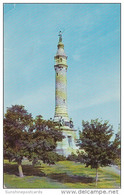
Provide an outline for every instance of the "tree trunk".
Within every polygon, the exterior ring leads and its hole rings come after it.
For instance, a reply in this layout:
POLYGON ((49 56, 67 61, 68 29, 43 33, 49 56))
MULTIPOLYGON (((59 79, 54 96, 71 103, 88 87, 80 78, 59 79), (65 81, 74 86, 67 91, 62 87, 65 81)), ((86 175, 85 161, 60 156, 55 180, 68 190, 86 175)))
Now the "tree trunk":
POLYGON ((19 177, 24 177, 22 168, 21 161, 20 162, 19 160, 18 165, 19 177))
POLYGON ((33 168, 35 165, 35 161, 33 159, 32 164, 33 168))
POLYGON ((34 167, 36 163, 36 159, 34 158, 32 162, 32 166, 34 167))
POLYGON ((96 185, 97 187, 98 175, 98 168, 96 168, 96 185))

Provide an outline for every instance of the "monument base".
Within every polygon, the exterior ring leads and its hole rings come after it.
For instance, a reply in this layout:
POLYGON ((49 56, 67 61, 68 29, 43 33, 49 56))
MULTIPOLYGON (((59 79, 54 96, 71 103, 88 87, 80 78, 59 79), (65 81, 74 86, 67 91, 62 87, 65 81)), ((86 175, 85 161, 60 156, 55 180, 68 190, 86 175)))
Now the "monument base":
POLYGON ((70 155, 71 155, 72 152, 76 154, 78 149, 78 147, 76 145, 77 136, 76 133, 77 130, 74 130, 66 126, 62 126, 64 127, 61 127, 61 130, 64 137, 62 141, 61 142, 57 142, 57 146, 55 151, 59 154, 64 156, 67 157, 70 155))

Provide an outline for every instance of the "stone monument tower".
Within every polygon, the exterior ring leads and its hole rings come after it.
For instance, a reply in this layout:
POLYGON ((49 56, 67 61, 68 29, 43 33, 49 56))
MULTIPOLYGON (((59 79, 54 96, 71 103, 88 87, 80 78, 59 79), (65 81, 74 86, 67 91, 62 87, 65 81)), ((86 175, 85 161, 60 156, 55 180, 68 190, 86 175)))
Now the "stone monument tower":
POLYGON ((57 148, 56 149, 57 153, 61 154, 67 157, 67 156, 73 152, 75 153, 77 148, 76 145, 76 130, 74 130, 74 128, 73 123, 71 119, 69 119, 67 108, 67 67, 68 69, 67 61, 67 57, 64 50, 64 45, 62 42, 62 34, 60 30, 59 35, 59 41, 58 43, 56 56, 54 57, 55 61, 55 66, 54 64, 55 72, 55 109, 54 122, 58 122, 60 124, 59 127, 65 137, 62 142, 58 142, 57 148))

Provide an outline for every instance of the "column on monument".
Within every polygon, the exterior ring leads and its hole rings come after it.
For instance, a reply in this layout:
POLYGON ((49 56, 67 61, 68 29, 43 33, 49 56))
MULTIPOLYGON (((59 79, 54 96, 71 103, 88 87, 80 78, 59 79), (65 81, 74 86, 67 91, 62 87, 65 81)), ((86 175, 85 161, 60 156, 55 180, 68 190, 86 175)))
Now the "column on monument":
POLYGON ((55 66, 55 76, 56 84, 55 82, 56 87, 55 92, 55 117, 61 117, 66 121, 68 121, 67 106, 67 79, 66 77, 67 67, 62 65, 59 65, 55 66))

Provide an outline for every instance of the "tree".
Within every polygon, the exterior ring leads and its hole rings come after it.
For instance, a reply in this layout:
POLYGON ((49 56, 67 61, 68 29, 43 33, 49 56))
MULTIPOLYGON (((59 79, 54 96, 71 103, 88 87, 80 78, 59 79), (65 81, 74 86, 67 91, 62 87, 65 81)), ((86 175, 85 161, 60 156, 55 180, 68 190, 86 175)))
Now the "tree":
POLYGON ((119 166, 120 166, 121 162, 121 140, 120 135, 118 132, 115 136, 115 137, 111 150, 115 151, 113 152, 117 154, 115 159, 113 160, 113 164, 115 164, 119 166))
POLYGON ((8 161, 16 161, 18 165, 19 175, 21 177, 23 177, 22 164, 22 160, 25 156, 28 160, 33 161, 33 166, 38 160, 42 160, 44 163, 53 164, 57 161, 62 158, 61 156, 55 153, 55 149, 57 145, 57 141, 61 141, 63 138, 62 132, 57 130, 56 125, 57 124, 50 120, 44 120, 42 116, 38 115, 34 120, 30 114, 24 108, 24 106, 20 105, 15 105, 9 108, 8 108, 4 118, 4 157, 8 159, 10 160, 8 161))
POLYGON ((80 140, 78 144, 80 147, 80 148, 84 150, 84 153, 83 151, 79 153, 79 155, 78 160, 86 164, 86 167, 91 166, 91 168, 95 168, 96 170, 96 184, 97 186, 98 176, 98 168, 101 167, 108 166, 112 164, 113 164, 113 160, 117 158, 119 146, 119 142, 117 140, 117 136, 114 141, 111 141, 111 139, 113 135, 113 127, 107 122, 109 121, 100 121, 97 119, 95 120, 91 120, 91 122, 86 121, 82 121, 83 130, 84 131, 80 132, 80 140))
POLYGON ((32 131, 33 123, 33 119, 31 115, 25 110, 24 106, 20 105, 12 105, 12 107, 7 108, 7 111, 5 115, 3 123, 4 123, 3 129, 4 135, 4 157, 8 159, 10 160, 8 161, 16 161, 18 165, 19 175, 21 177, 23 177, 22 162, 23 157, 28 155, 27 145, 28 145, 30 139, 29 134, 30 131, 32 131))
POLYGON ((77 162, 78 160, 78 153, 79 155, 78 151, 77 154, 76 154, 72 152, 67 158, 68 159, 66 160, 73 161, 77 162))
POLYGON ((42 160, 44 163, 53 164, 57 161, 62 158, 62 157, 55 152, 55 149, 57 145, 57 141, 62 141, 62 140, 64 137, 61 131, 57 130, 56 125, 57 124, 50 120, 44 120, 42 116, 41 115, 37 115, 34 121, 34 131, 32 131, 31 135, 32 137, 29 144, 28 143, 29 158, 32 162, 33 160, 33 166, 38 160, 42 160))

